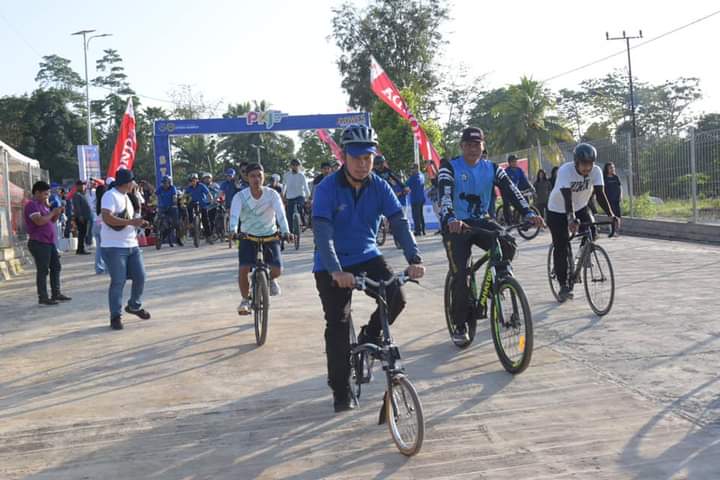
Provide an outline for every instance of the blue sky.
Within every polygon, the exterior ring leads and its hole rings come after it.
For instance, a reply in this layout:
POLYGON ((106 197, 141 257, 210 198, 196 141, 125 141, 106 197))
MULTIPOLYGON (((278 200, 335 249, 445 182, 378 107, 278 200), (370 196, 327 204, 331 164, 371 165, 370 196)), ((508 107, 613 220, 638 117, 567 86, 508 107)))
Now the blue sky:
MULTIPOLYGON (((123 58, 131 86, 142 95, 164 99, 179 85, 191 85, 195 91, 202 92, 207 100, 228 103, 265 98, 276 108, 292 114, 331 113, 347 111, 346 101, 335 64, 338 51, 328 37, 331 31, 331 8, 340 1, 328 0, 203 1, 129 0, 121 2, 96 1, 2 0, 0 4, 0 95, 31 92, 36 86, 34 81, 41 55, 56 54, 71 59, 73 67, 83 75, 81 40, 69 34, 80 29, 95 29, 100 33, 113 33, 113 37, 92 40, 89 52, 91 79, 94 73, 94 60, 100 57, 104 48, 116 48, 123 58)), ((606 0, 602 2, 550 1, 481 2, 457 0, 451 4, 452 19, 444 28, 448 42, 441 59, 449 75, 461 61, 476 75, 484 75, 487 87, 503 86, 528 73, 541 80, 623 49, 624 43, 605 41, 605 30, 615 35, 624 29, 633 34, 641 27, 647 39, 720 9, 717 1, 658 2, 606 0)), ((712 18, 633 51, 633 68, 636 78, 654 83, 682 76, 699 76, 706 97, 695 110, 720 112, 720 71, 714 50, 719 43, 720 14, 712 18)), ((554 89, 575 87, 580 80, 601 75, 626 64, 626 57, 622 55, 579 72, 559 78, 547 84, 554 89)), ((143 97, 142 103, 169 106, 143 97)), ((104 92, 91 89, 91 97, 101 97, 104 92)))

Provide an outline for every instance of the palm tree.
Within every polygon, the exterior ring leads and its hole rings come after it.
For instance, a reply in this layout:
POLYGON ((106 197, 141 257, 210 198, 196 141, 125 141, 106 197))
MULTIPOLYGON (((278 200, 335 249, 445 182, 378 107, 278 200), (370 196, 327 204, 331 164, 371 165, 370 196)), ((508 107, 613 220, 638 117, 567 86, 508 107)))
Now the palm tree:
POLYGON ((554 101, 549 91, 539 82, 523 76, 518 84, 510 86, 504 100, 493 107, 492 113, 499 122, 495 127, 495 138, 498 144, 493 147, 505 151, 513 151, 534 146, 539 140, 542 145, 563 141, 571 142, 573 137, 571 131, 561 123, 559 117, 548 114, 554 107, 554 101))

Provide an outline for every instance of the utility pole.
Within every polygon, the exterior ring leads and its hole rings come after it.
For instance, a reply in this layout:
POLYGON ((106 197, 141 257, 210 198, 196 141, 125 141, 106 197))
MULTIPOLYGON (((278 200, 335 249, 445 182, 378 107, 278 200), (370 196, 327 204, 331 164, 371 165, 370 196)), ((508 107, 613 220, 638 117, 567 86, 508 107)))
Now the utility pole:
MULTIPOLYGON (((608 32, 606 32, 606 40, 625 40, 627 51, 629 84, 630 92, 631 110, 632 132, 632 157, 635 162, 639 162, 637 147, 637 137, 636 114, 634 96, 633 77, 632 73, 630 47, 630 40, 643 38, 642 30, 639 30, 637 36, 628 36, 625 31, 622 31, 622 36, 616 37, 610 37, 608 32)), ((633 182, 633 178, 631 177, 628 182, 633 182)))

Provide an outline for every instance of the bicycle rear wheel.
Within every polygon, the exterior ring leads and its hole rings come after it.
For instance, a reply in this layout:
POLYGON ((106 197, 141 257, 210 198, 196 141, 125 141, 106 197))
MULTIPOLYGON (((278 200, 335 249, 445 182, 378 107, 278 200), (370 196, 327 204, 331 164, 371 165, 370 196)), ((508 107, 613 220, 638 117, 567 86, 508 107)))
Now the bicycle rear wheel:
POLYGON ((591 248, 583 265, 583 281, 587 300, 594 313, 599 316, 603 316, 610 312, 614 301, 615 286, 613 269, 609 256, 601 246, 596 244, 591 244, 591 248))
POLYGON ((469 341, 461 343, 457 343, 452 339, 456 329, 452 314, 452 287, 452 275, 449 270, 446 276, 444 290, 444 305, 446 324, 451 340, 458 348, 465 348, 473 343, 477 328, 477 319, 474 310, 474 304, 475 300, 471 295, 475 290, 474 286, 475 280, 473 275, 470 280, 470 286, 469 288, 470 296, 468 300, 470 310, 467 322, 469 341))
POLYGON ((422 405, 414 387, 404 374, 398 374, 393 376, 385 398, 386 418, 392 438, 398 448, 403 455, 412 456, 419 452, 423 444, 425 425, 422 405))
POLYGON ((299 213, 295 212, 293 215, 293 224, 294 244, 295 250, 298 250, 300 246, 301 224, 301 218, 299 213))
POLYGON ((269 311, 269 299, 268 280, 267 273, 263 270, 258 270, 254 273, 253 290, 253 300, 254 322, 256 342, 259 347, 264 344, 266 340, 267 334, 269 311))
POLYGON ((533 348, 533 328, 530 309, 526 296, 520 284, 515 278, 509 277, 499 280, 497 291, 493 296, 491 314, 491 328, 493 340, 497 354, 502 365, 508 372, 514 374, 521 373, 529 366, 533 348))
MULTIPOLYGON (((518 228, 518 232, 521 237, 527 240, 531 240, 535 238, 539 233, 541 228, 539 225, 535 227, 530 227, 525 229, 521 228, 518 228)), ((531 206, 530 209, 536 216, 540 217, 540 213, 536 208, 531 206)))

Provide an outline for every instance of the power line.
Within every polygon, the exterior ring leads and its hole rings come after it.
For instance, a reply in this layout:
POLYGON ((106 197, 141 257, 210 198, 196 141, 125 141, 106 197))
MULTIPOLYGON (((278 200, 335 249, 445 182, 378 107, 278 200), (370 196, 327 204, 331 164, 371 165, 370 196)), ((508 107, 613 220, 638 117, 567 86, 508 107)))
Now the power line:
MULTIPOLYGON (((643 46, 694 25, 708 19, 720 13, 720 9, 707 15, 697 19, 689 23, 676 28, 637 44, 630 48, 633 49, 643 46)), ((542 81, 543 83, 548 82, 581 70, 605 61, 614 57, 625 54, 626 50, 622 50, 588 63, 550 77, 542 81)))

